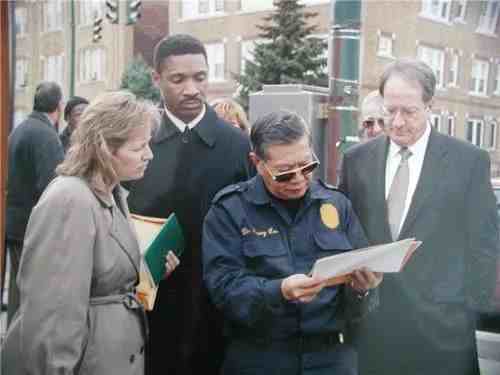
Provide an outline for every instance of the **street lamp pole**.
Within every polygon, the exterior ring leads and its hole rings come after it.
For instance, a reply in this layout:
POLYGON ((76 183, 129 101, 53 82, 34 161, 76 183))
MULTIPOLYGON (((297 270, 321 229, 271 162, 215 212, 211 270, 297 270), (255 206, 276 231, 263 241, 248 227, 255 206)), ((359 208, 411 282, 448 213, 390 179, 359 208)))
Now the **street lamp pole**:
POLYGON ((329 153, 328 174, 328 181, 335 185, 337 181, 337 170, 339 155, 343 151, 356 140, 359 88, 359 67, 361 16, 361 0, 331 0, 331 29, 329 87, 330 92, 328 146, 329 153))

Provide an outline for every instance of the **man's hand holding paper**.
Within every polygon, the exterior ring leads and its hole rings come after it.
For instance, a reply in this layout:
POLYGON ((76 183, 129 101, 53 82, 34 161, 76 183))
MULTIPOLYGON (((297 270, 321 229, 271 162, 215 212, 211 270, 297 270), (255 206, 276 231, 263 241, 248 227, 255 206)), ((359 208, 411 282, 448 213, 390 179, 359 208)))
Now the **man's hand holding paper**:
POLYGON ((400 272, 415 250, 422 243, 411 238, 395 242, 351 251, 328 257, 322 258, 315 262, 311 275, 322 278, 328 279, 327 284, 332 285, 349 282, 354 289, 361 291, 365 291, 370 288, 377 285, 382 281, 382 277, 381 273, 396 272, 400 272))

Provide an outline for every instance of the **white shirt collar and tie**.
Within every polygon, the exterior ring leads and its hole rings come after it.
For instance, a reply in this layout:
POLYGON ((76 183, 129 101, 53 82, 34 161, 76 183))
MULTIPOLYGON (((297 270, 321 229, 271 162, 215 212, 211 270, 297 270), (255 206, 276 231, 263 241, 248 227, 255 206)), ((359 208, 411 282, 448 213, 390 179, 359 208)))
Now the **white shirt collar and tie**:
MULTIPOLYGON (((399 233, 406 218, 420 176, 429 139, 431 127, 428 123, 425 132, 416 143, 407 148, 412 153, 407 162, 409 170, 408 187, 403 212, 397 233, 399 233)), ((385 199, 387 199, 395 176, 401 161, 401 152, 402 147, 396 144, 391 139, 386 162, 385 183, 385 199)))
POLYGON ((199 115, 194 118, 193 120, 188 123, 186 123, 177 117, 173 114, 164 106, 164 109, 166 114, 175 126, 179 129, 182 134, 186 128, 187 127, 191 130, 199 123, 204 116, 206 111, 206 108, 204 104, 199 115))

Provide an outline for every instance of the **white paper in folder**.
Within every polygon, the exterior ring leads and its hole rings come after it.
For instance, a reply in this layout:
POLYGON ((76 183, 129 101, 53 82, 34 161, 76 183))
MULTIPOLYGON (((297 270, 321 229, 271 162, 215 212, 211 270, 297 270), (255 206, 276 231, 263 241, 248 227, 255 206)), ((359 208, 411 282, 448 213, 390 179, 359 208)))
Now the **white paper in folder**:
POLYGON ((339 254, 319 259, 314 264, 311 274, 318 277, 327 279, 349 274, 355 270, 366 268, 372 271, 387 273, 401 271, 404 266, 415 250, 423 242, 417 241, 413 238, 409 238, 400 241, 354 250, 339 254))

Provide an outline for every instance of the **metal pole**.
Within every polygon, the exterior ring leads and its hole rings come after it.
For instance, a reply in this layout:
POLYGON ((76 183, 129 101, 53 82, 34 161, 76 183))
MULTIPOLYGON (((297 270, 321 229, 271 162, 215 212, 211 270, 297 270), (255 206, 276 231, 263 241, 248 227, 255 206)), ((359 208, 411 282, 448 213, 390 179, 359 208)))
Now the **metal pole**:
POLYGON ((76 31, 75 30, 76 26, 75 17, 75 0, 70 0, 70 72, 69 93, 69 97, 73 97, 75 94, 75 58, 76 40, 75 35, 76 31))
POLYGON ((328 181, 333 184, 337 183, 339 153, 343 152, 356 138, 359 85, 360 22, 361 6, 361 0, 332 0, 331 5, 332 12, 331 17, 332 22, 331 31, 330 56, 331 60, 329 87, 330 92, 329 115, 328 144, 328 181))

